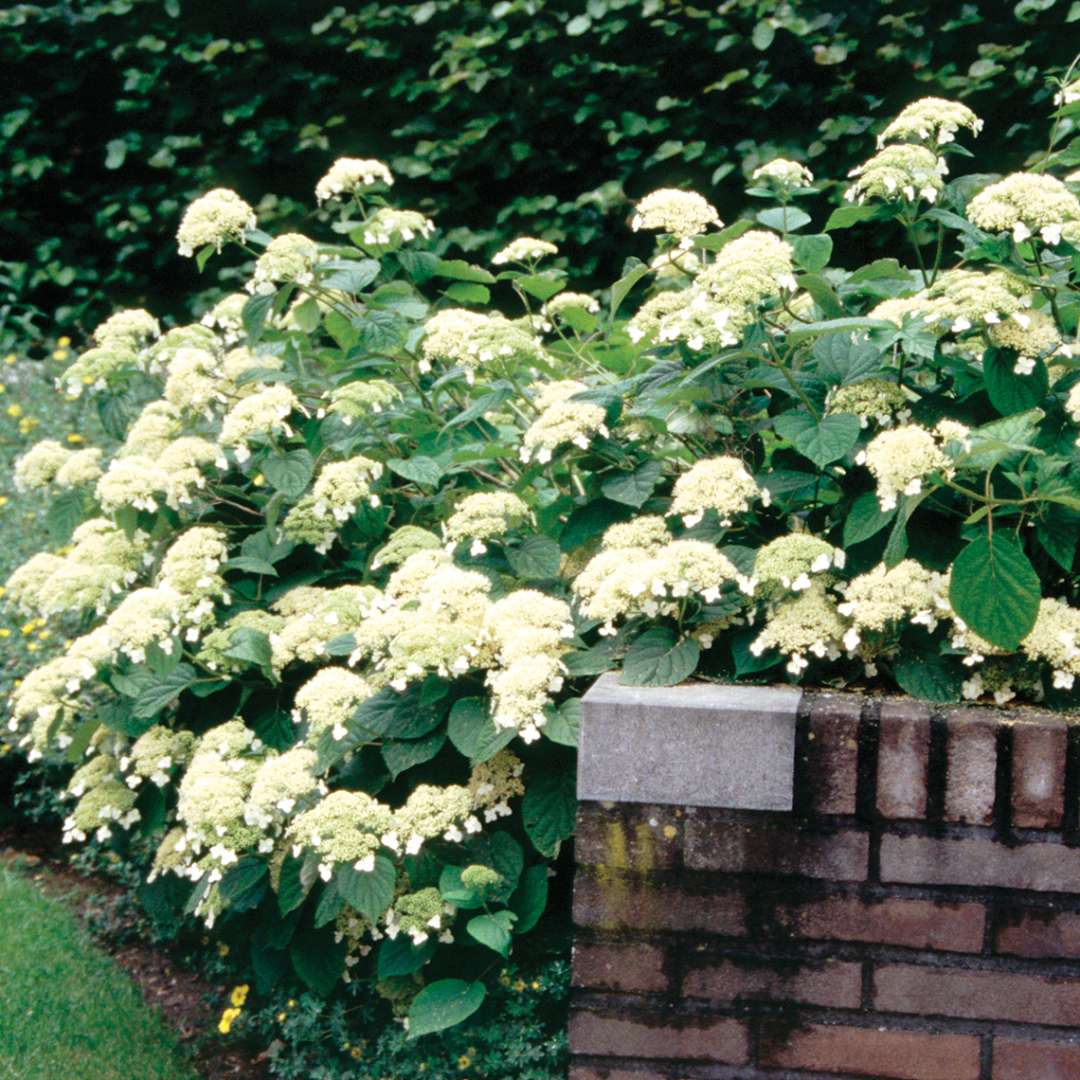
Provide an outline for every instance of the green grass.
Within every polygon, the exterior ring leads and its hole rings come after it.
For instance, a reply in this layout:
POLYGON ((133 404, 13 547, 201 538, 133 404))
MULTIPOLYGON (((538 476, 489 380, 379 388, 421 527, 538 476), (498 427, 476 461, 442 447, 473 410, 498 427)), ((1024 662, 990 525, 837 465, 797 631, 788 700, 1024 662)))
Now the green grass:
POLYGON ((0 868, 0 1080, 195 1080, 195 1075, 183 1062, 173 1036, 167 1032, 160 1019, 144 1004, 134 983, 104 954, 95 947, 74 917, 59 901, 43 896, 33 885, 9 871, 0 868))

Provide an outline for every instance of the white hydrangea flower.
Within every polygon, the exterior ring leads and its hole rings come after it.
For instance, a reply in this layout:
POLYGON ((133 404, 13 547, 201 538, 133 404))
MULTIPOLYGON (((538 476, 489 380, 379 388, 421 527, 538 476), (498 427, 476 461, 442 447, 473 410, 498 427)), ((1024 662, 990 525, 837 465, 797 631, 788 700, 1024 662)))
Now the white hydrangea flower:
POLYGON ((957 130, 966 129, 978 136, 985 123, 969 108, 961 103, 935 97, 926 97, 906 106, 896 118, 888 124, 878 137, 878 148, 882 147, 887 142, 895 140, 916 140, 941 146, 954 141, 957 130))
POLYGON ((242 240, 245 231, 256 228, 257 220, 253 208, 230 189, 217 188, 202 196, 190 205, 183 216, 177 234, 180 255, 191 257, 204 247, 211 246, 220 252, 226 242, 242 240))
POLYGON ((748 512, 752 501, 758 498, 766 507, 770 500, 768 490, 759 487, 740 460, 728 455, 696 462, 690 469, 676 480, 673 490, 673 498, 669 513, 681 516, 686 527, 690 528, 700 522, 707 510, 716 510, 722 525, 730 525, 736 516, 748 512))
POLYGON ((544 240, 530 237, 521 237, 512 241, 493 256, 491 261, 493 265, 504 265, 508 263, 532 263, 546 256, 552 256, 558 254, 558 247, 554 244, 544 240))
POLYGON ((360 193, 383 186, 388 187, 393 186, 394 178, 389 168, 379 160, 344 157, 336 160, 328 171, 318 182, 315 189, 317 200, 321 203, 336 197, 360 193))
POLYGON ((634 231, 644 229, 661 231, 686 241, 705 232, 710 225, 720 226, 722 223, 716 210, 705 198, 696 192, 673 189, 659 189, 647 195, 638 202, 631 226, 634 231))

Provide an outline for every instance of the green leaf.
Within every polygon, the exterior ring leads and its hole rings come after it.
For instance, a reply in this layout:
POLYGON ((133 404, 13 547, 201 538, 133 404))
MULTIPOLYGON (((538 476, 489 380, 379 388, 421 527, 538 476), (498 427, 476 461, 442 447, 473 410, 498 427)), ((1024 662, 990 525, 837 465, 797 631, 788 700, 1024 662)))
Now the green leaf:
POLYGON ((815 342, 812 353, 817 362, 817 373, 829 383, 847 385, 859 382, 880 374, 882 368, 880 350, 863 337, 858 337, 849 333, 837 333, 824 336, 815 342))
POLYGON ((546 908, 549 889, 547 865, 542 864, 529 867, 524 873, 517 889, 509 900, 509 906, 518 917, 513 931, 519 936, 526 933, 535 927, 546 908))
POLYGON ((1024 552, 1010 537, 999 532, 991 539, 985 535, 968 544, 953 563, 950 582, 950 602, 955 612, 973 631, 993 644, 1010 651, 1015 650, 1034 625, 1040 602, 1040 580, 1024 552))
POLYGON ((58 546, 65 545, 78 525, 82 522, 85 516, 85 497, 81 490, 75 489, 61 492, 54 498, 47 511, 45 519, 45 528, 51 542, 58 546))
POLYGON ((562 555, 559 543, 545 536, 531 536, 515 547, 508 547, 505 552, 507 560, 516 576, 525 580, 546 580, 558 577, 562 555))
POLYGON ((849 228, 857 224, 878 218, 883 216, 883 209, 878 205, 856 205, 840 206, 832 212, 825 226, 825 232, 849 228))
POLYGON ((376 855, 374 867, 371 871, 356 870, 353 866, 339 864, 334 871, 334 882, 338 892, 349 905, 375 924, 393 902, 397 873, 394 863, 385 855, 376 855))
POLYGON ((547 858, 555 858, 562 841, 573 835, 577 808, 575 771, 572 767, 548 768, 529 777, 522 803, 522 819, 525 830, 536 849, 547 858))
POLYGON ((314 459, 307 449, 299 449, 288 453, 269 455, 263 460, 260 471, 273 488, 289 498, 299 498, 307 489, 312 477, 314 468, 314 459))
POLYGON ((543 274, 523 275, 515 279, 515 284, 525 292, 541 302, 544 303, 559 292, 565 287, 565 275, 556 272, 543 274))
POLYGON ((886 527, 896 514, 896 508, 882 512, 877 496, 873 493, 864 493, 854 501, 844 519, 843 530, 843 545, 845 549, 869 539, 886 527))
POLYGON ((774 40, 776 31, 772 21, 765 19, 761 19, 755 25, 751 35, 751 40, 754 47, 760 51, 764 51, 768 49, 774 40))
POLYGON ((443 721, 443 711, 436 707, 437 703, 424 702, 422 685, 411 684, 403 693, 387 686, 357 706, 348 725, 353 732, 365 737, 380 736, 411 739, 420 738, 435 729, 443 721))
POLYGON ((833 286, 823 275, 816 273, 805 273, 797 277, 798 286, 808 292, 817 306, 826 317, 831 319, 843 316, 844 308, 833 286))
POLYGON ((759 634, 759 630, 752 629, 738 632, 732 636, 732 654, 735 666, 735 675, 740 678, 773 667, 784 658, 779 652, 773 649, 764 650, 760 655, 755 655, 751 650, 751 646, 759 634))
POLYGON ((408 459, 393 458, 386 462, 387 467, 396 474, 412 482, 431 488, 437 487, 444 474, 443 468, 432 458, 418 455, 408 459))
POLYGON ((474 765, 487 761, 511 742, 518 732, 511 728, 498 729, 489 715, 487 698, 471 697, 458 700, 451 709, 448 724, 448 735, 454 747, 474 765))
POLYGON ((218 886, 221 898, 230 909, 239 912, 249 910, 257 906, 261 901, 269 886, 268 867, 263 860, 250 856, 244 856, 225 872, 218 886))
POLYGON ((639 508, 650 498, 663 472, 663 464, 658 460, 648 460, 630 473, 620 472, 609 475, 600 486, 605 497, 617 503, 639 508))
POLYGON ((292 319, 303 332, 311 334, 318 328, 321 320, 321 313, 318 303, 314 297, 309 297, 294 308, 291 314, 292 319))
POLYGON ((359 338, 359 331, 354 325, 351 319, 336 311, 330 311, 325 314, 323 322, 327 331, 342 350, 347 351, 353 348, 359 338))
POLYGON ((1005 417, 1032 409, 1044 400, 1048 392, 1049 381, 1046 366, 1041 359, 1036 359, 1034 369, 1029 375, 1019 374, 1015 371, 1015 354, 992 348, 983 353, 983 372, 987 393, 995 409, 1005 417))
POLYGON ((228 571, 238 570, 262 576, 278 576, 276 570, 272 564, 262 559, 242 555, 229 560, 223 568, 228 571))
POLYGON ((911 496, 902 496, 899 503, 894 524, 882 556, 884 562, 887 568, 891 569, 904 559, 908 551, 907 524, 915 510, 926 497, 926 492, 911 496))
POLYGON ((332 992, 343 972, 346 950, 346 942, 335 943, 333 933, 323 930, 313 930, 297 934, 290 943, 289 954, 293 969, 306 986, 319 995, 326 997, 332 992))
POLYGON ((812 461, 820 468, 843 457, 853 449, 858 440, 861 430, 858 418, 850 414, 843 413, 827 415, 817 422, 809 413, 793 410, 777 416, 774 425, 777 434, 790 441, 798 452, 812 461))
POLYGON ((410 975, 420 970, 432 956, 436 947, 436 942, 432 937, 419 946, 415 946, 407 935, 399 934, 395 939, 386 938, 380 943, 376 962, 378 978, 384 980, 393 977, 410 975))
POLYGON ((792 247, 796 264, 805 271, 815 273, 826 267, 832 255, 833 247, 832 238, 824 234, 811 234, 788 238, 792 247))
POLYGON ((139 692, 135 699, 131 715, 136 719, 153 717, 173 701, 196 680, 198 674, 191 665, 185 663, 177 666, 171 673, 157 678, 139 692))
POLYGON ((512 930, 516 917, 512 911, 503 910, 495 913, 476 916, 469 920, 467 927, 468 934, 481 944, 486 946, 504 957, 508 957, 512 936, 512 930))
POLYGON ((895 331, 895 324, 888 321, 861 316, 836 318, 807 324, 795 324, 787 329, 787 338, 790 343, 795 343, 809 337, 846 331, 881 329, 895 331))
POLYGON ((942 656, 936 647, 931 643, 920 649, 911 646, 910 642, 905 642, 891 665, 893 677, 901 688, 913 697, 937 703, 949 703, 959 701, 962 693, 963 671, 955 658, 942 656))
POLYGON ((462 910, 470 910, 479 908, 484 906, 486 902, 485 897, 481 892, 474 891, 463 884, 461 878, 462 868, 457 866, 445 866, 440 873, 438 888, 443 899, 462 910))
POLYGON ((622 303, 633 287, 650 272, 650 268, 647 264, 641 263, 627 272, 611 286, 610 311, 610 317, 613 319, 622 303))
POLYGON ((656 687, 677 685, 689 677, 696 668, 700 657, 700 647, 695 639, 687 637, 680 640, 674 631, 666 627, 652 627, 635 639, 624 658, 621 685, 627 686, 656 687))
MULTIPOLYGON (((811 216, 799 208, 791 206, 787 207, 775 207, 759 211, 756 216, 757 222, 767 227, 781 232, 790 231, 794 232, 811 221, 811 216)), ((829 248, 831 251, 831 241, 829 241, 829 248)), ((822 238, 828 240, 827 236, 822 238)))
POLYGON ((490 302, 490 291, 486 286, 474 283, 462 282, 455 282, 446 288, 445 293, 446 297, 459 303, 476 304, 483 305, 490 302))
POLYGON ((581 698, 572 698, 563 702, 558 708, 549 710, 546 723, 542 729, 542 734, 555 743, 572 747, 577 747, 579 743, 582 714, 581 698))
POLYGON ((410 1040, 455 1026, 474 1014, 484 1002, 486 995, 486 987, 481 981, 469 982, 459 979, 442 979, 428 985, 413 999, 409 1012, 408 1036, 410 1040))
POLYGON ((271 665, 272 650, 268 635, 251 627, 238 627, 230 634, 230 644, 225 653, 226 657, 262 668, 269 669, 271 665))
POLYGON ((332 880, 324 889, 316 907, 313 922, 316 928, 324 926, 333 921, 340 915, 346 903, 332 880))
POLYGON ((1036 537, 1043 548, 1066 573, 1071 573, 1075 558, 1078 540, 1080 536, 1080 516, 1067 508, 1052 506, 1036 527, 1036 537))
POLYGON ((440 258, 434 270, 435 275, 460 281, 473 282, 485 284, 493 284, 496 280, 495 276, 485 269, 468 263, 464 260, 456 259, 448 260, 440 258))
POLYGON ((360 293, 377 278, 380 271, 380 263, 372 258, 362 260, 336 260, 320 265, 320 270, 328 269, 332 271, 329 275, 320 277, 319 283, 322 288, 337 290, 354 295, 360 293))
POLYGON ((417 740, 400 740, 384 741, 381 748, 382 757, 393 778, 396 779, 400 774, 417 765, 422 764, 436 757, 446 742, 446 732, 437 731, 417 740))
POLYGON ((304 859, 293 855, 289 851, 283 861, 279 875, 277 890, 278 910, 283 917, 299 907, 305 900, 310 887, 310 883, 305 884, 303 871, 304 859))
POLYGON ((266 320, 272 308, 275 294, 254 294, 245 304, 241 313, 243 327, 248 339, 249 346, 256 344, 261 338, 266 320))

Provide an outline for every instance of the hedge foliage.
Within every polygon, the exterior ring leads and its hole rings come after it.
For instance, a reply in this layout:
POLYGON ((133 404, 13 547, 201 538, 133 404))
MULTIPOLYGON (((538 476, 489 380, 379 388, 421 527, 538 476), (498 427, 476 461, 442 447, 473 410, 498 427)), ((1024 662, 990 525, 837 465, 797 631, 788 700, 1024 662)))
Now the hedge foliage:
MULTIPOLYGON (((931 3, 745 0, 698 6, 643 0, 597 0, 571 5, 552 0, 504 0, 496 5, 450 0, 315 7, 271 0, 228 6, 165 0, 85 0, 79 3, 15 4, 0 11, 0 61, 14 81, 0 123, 0 226, 7 237, 0 307, 9 319, 36 307, 55 314, 66 327, 103 316, 103 297, 178 314, 202 304, 197 290, 218 284, 168 262, 161 236, 174 231, 182 208, 201 191, 224 183, 256 205, 262 222, 296 226, 310 216, 306 196, 331 159, 346 153, 384 158, 401 178, 409 201, 437 218, 447 240, 486 255, 521 231, 558 241, 577 273, 596 285, 617 276, 624 250, 615 237, 635 198, 676 179, 707 191, 729 221, 745 204, 738 179, 778 153, 806 160, 819 176, 836 177, 870 150, 873 131, 911 99, 929 93, 965 100, 988 120, 986 159, 1022 162, 1040 146, 1048 94, 1038 71, 1068 64, 1080 5, 1059 0, 955 6, 931 3)), ((836 201, 841 183, 823 184, 819 202, 836 201)))

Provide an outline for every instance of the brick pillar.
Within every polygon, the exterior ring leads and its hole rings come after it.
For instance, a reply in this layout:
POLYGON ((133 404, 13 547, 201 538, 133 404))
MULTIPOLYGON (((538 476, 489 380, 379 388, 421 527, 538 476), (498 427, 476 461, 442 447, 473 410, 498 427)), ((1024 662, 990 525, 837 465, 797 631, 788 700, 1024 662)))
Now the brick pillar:
POLYGON ((571 1080, 822 1080, 847 1076, 891 1080, 1080 1080, 1080 748, 1060 716, 1025 709, 943 708, 906 700, 701 685, 663 690, 628 689, 605 675, 585 699, 579 782, 571 1080))

